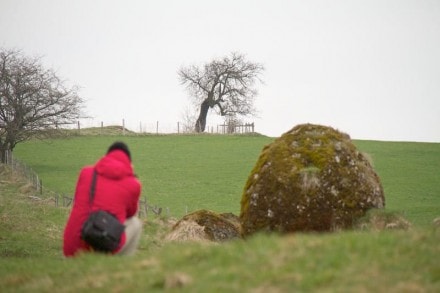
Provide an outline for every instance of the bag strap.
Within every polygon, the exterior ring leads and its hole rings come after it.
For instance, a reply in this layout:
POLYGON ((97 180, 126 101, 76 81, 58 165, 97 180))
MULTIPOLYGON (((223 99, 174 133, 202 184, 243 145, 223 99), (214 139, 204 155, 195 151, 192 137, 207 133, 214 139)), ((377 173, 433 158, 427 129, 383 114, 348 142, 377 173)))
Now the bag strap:
POLYGON ((95 193, 97 177, 97 173, 95 169, 93 171, 93 175, 91 184, 89 194, 89 201, 90 205, 92 205, 95 193))

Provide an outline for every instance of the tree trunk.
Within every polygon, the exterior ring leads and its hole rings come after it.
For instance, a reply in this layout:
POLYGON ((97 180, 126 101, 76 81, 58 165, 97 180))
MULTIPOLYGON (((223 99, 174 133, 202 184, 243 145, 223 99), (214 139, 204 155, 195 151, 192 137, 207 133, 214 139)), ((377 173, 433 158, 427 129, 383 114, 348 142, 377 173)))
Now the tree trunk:
POLYGON ((8 157, 10 161, 10 157, 7 156, 11 156, 12 152, 14 147, 11 147, 11 144, 7 142, 5 141, 7 140, 2 140, 2 141, 0 144, 0 162, 6 164, 4 163, 8 163, 8 157))
POLYGON ((6 160, 6 156, 7 156, 6 154, 7 150, 0 147, 0 162, 4 164, 7 163, 6 160))
POLYGON ((206 120, 209 108, 209 99, 205 99, 202 103, 200 109, 200 113, 195 126, 195 131, 198 133, 200 133, 204 131, 206 126, 206 120))

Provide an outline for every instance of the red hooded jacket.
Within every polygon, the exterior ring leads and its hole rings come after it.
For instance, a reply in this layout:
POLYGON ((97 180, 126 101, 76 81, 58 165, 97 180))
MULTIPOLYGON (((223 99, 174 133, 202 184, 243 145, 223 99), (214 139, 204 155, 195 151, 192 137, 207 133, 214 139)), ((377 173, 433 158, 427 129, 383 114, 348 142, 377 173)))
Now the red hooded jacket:
MULTIPOLYGON (((138 208, 138 204, 141 191, 141 185, 134 175, 129 157, 122 150, 113 150, 98 161, 94 167, 92 166, 85 167, 81 170, 76 187, 73 207, 66 225, 64 232, 64 236, 63 251, 65 256, 73 256, 80 251, 86 251, 91 249, 81 238, 81 229, 84 223, 87 219, 91 211, 102 209, 114 215, 123 223, 126 219, 136 215, 138 208), (94 168, 97 172, 95 195, 92 207, 90 207, 89 198, 89 194, 94 168)), ((113 253, 118 252, 126 242, 125 231, 121 238, 119 246, 113 253)))

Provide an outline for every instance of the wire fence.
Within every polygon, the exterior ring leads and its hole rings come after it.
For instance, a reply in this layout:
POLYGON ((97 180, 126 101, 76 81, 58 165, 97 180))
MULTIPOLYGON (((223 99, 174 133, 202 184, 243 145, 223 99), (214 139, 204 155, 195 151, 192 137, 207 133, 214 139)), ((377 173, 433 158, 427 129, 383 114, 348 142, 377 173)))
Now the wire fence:
MULTIPOLYGON (((26 164, 16 159, 13 155, 11 151, 7 151, 5 157, 5 164, 11 169, 14 174, 19 176, 24 179, 28 183, 36 190, 36 194, 31 198, 36 199, 40 199, 43 194, 43 183, 41 179, 35 171, 26 164)), ((170 213, 169 208, 166 208, 165 211, 160 207, 154 205, 150 205, 147 201, 146 197, 139 199, 138 216, 143 217, 147 217, 149 213, 151 213, 158 216, 163 214, 169 217, 170 213)), ((69 195, 58 193, 51 192, 52 195, 49 197, 53 200, 55 207, 69 207, 73 206, 74 201, 74 197, 69 195)))
POLYGON ((15 174, 17 174, 22 177, 29 183, 34 187, 38 194, 42 195, 43 190, 42 181, 39 177, 37 173, 32 170, 29 166, 22 162, 14 158, 12 152, 10 151, 6 151, 5 156, 5 164, 9 166, 15 174))
MULTIPOLYGON (((147 203, 147 201, 146 196, 145 198, 141 198, 139 201, 138 208, 138 216, 141 217, 147 217, 149 213, 151 213, 158 216, 162 215, 163 209, 160 207, 151 205, 147 203)), ((56 207, 70 207, 72 206, 74 201, 74 197, 68 195, 62 194, 55 194, 53 197, 55 204, 56 207)), ((165 215, 169 217, 169 208, 165 208, 165 215)))
MULTIPOLYGON (((26 180, 36 191, 34 199, 40 199, 43 194, 43 184, 42 180, 36 172, 26 164, 15 158, 10 150, 5 153, 5 164, 9 166, 13 172, 26 180)), ((208 126, 204 132, 222 134, 246 134, 255 132, 255 127, 254 123, 225 123, 214 126, 208 126)), ((174 130, 169 127, 165 128, 157 121, 154 125, 150 123, 148 124, 140 123, 138 131, 130 131, 137 133, 148 133, 163 134, 172 133, 183 134, 192 132, 192 127, 190 128, 185 124, 177 122, 174 130)), ((80 133, 83 128, 99 128, 103 129, 108 126, 117 126, 116 131, 120 134, 124 135, 129 133, 125 119, 123 119, 120 125, 113 124, 105 126, 103 121, 94 126, 90 122, 79 121, 74 125, 70 125, 69 129, 77 129, 80 133)), ((156 215, 170 215, 170 211, 168 207, 164 209, 148 203, 146 198, 139 199, 139 216, 147 217, 149 213, 156 215)), ((50 197, 56 207, 71 207, 74 201, 74 197, 69 195, 48 191, 51 195, 50 197)), ((188 213, 188 207, 186 207, 186 213, 188 213)))
MULTIPOLYGON (((151 122, 147 123, 141 122, 137 125, 131 121, 124 119, 118 122, 106 123, 103 121, 99 121, 83 119, 84 120, 78 120, 77 123, 70 125, 69 129, 76 129, 79 133, 86 128, 90 128, 101 129, 102 134, 105 127, 115 126, 120 129, 122 136, 129 133, 148 134, 183 134, 194 133, 194 126, 191 124, 180 122, 176 122, 174 125, 169 123, 163 123, 159 121, 151 122)), ((206 133, 219 134, 247 134, 255 132, 255 126, 254 122, 250 123, 224 122, 223 123, 214 125, 207 125, 205 131, 206 133)), ((97 134, 99 134, 98 130, 97 134)))

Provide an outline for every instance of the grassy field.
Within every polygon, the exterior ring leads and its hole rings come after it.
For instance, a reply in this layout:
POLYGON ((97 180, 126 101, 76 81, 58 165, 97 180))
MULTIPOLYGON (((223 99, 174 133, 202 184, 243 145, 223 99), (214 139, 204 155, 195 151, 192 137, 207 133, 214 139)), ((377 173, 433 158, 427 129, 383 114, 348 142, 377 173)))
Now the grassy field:
POLYGON ((355 144, 363 151, 371 155, 373 160, 374 167, 381 178, 385 193, 386 201, 386 208, 391 211, 396 211, 400 212, 412 222, 418 225, 429 225, 435 217, 440 216, 440 143, 392 142, 362 141, 356 141, 355 144))
MULTIPOLYGON (((83 136, 45 141, 32 141, 17 145, 14 155, 28 164, 41 176, 45 190, 66 194, 73 196, 77 176, 82 166, 95 163, 106 151, 109 145, 116 140, 125 140, 130 147, 132 153, 135 170, 143 186, 142 196, 147 198, 149 203, 169 210, 171 216, 180 217, 188 212, 204 208, 222 212, 239 213, 241 194, 246 180, 257 159, 261 149, 274 139, 262 136, 220 136, 216 135, 196 136, 167 136, 83 136)), ((387 209, 400 212, 416 224, 429 225, 435 217, 440 216, 440 173, 437 169, 440 165, 440 144, 428 143, 354 141, 360 150, 369 154, 372 158, 374 166, 382 181, 385 191, 387 209)))
POLYGON ((150 203, 169 208, 172 217, 179 217, 188 211, 204 208, 238 214, 242 188, 263 146, 274 139, 261 136, 168 136, 122 137, 108 136, 86 137, 82 136, 49 141, 30 141, 17 146, 15 156, 28 163, 41 177, 45 188, 43 199, 35 200, 29 186, 15 177, 5 168, 0 169, 0 292, 175 292, 393 292, 440 292, 440 228, 431 222, 440 215, 440 144, 355 141, 356 145, 371 156, 385 189, 387 211, 402 213, 414 226, 408 230, 387 230, 347 231, 329 234, 257 235, 246 240, 222 244, 182 243, 166 243, 162 237, 168 230, 167 218, 157 218, 151 215, 145 220, 144 233, 138 254, 128 258, 86 255, 73 259, 63 259, 61 252, 61 236, 70 209, 55 207, 50 197, 54 191, 73 195, 76 177, 83 164, 93 164, 114 140, 123 139, 131 148, 136 172, 143 184, 143 195, 147 197, 150 203))
POLYGON ((46 189, 73 195, 77 176, 81 167, 86 164, 93 164, 104 154, 111 143, 116 140, 124 140, 129 146, 132 154, 135 171, 143 186, 142 196, 146 198, 152 205, 158 205, 164 209, 168 208, 172 216, 181 217, 185 212, 205 208, 218 211, 239 213, 241 193, 245 182, 263 146, 273 140, 263 136, 220 136, 216 135, 188 136, 161 136, 92 137, 82 136, 63 140, 37 141, 28 142, 17 147, 14 153, 16 157, 29 164, 40 176, 46 189))

